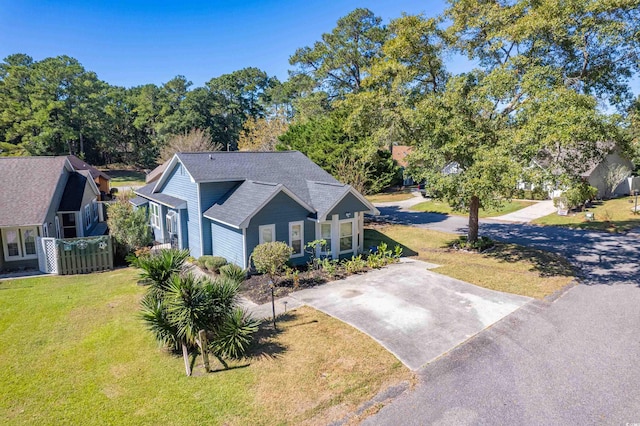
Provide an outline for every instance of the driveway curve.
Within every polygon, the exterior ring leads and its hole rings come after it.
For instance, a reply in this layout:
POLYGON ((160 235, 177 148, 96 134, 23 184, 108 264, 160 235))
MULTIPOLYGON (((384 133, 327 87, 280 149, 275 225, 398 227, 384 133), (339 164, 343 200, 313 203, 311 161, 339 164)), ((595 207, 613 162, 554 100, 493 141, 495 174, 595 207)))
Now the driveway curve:
MULTIPOLYGON (((499 240, 530 246, 562 254, 578 268, 581 283, 553 302, 537 301, 529 303, 444 356, 419 370, 420 383, 414 391, 405 393, 363 423, 368 425, 479 424, 640 424, 640 370, 637 366, 640 352, 640 236, 633 232, 622 235, 561 228, 504 223, 494 220, 481 220, 480 233, 499 240)), ((448 218, 439 218, 432 222, 428 216, 384 206, 380 212, 394 214, 395 219, 408 225, 459 233, 466 231, 466 225, 448 218)))

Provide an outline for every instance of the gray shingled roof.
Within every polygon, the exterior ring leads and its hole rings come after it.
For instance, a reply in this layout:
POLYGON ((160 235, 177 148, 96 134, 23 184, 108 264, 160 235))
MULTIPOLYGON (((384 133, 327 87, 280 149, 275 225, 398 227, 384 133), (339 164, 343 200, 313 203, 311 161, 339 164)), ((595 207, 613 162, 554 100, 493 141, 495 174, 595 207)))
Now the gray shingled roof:
POLYGON ((111 178, 110 176, 91 165, 85 162, 81 159, 73 155, 68 156, 69 161, 73 167, 75 169, 79 171, 82 170, 86 170, 90 173, 92 180, 99 176, 103 177, 105 179, 110 180, 111 178))
POLYGON ((186 208, 186 201, 178 198, 161 193, 154 193, 153 189, 156 183, 154 182, 149 184, 135 190, 134 193, 141 196, 149 199, 158 203, 168 206, 172 208, 186 208))
POLYGON ((308 190, 312 199, 314 200, 313 206, 316 208, 318 217, 321 218, 325 216, 331 208, 350 191, 351 186, 340 184, 334 184, 322 182, 315 182, 308 181, 308 190))
POLYGON ((68 159, 64 156, 56 157, 10 157, 0 158, 0 226, 14 226, 42 224, 51 203, 51 199, 62 175, 63 169, 68 159))
POLYGON ((205 217, 236 227, 240 227, 246 220, 251 218, 255 213, 257 209, 276 194, 282 190, 283 185, 279 184, 249 181, 245 181, 237 187, 231 190, 220 200, 204 213, 205 217))
POLYGON ((129 199, 129 201, 133 206, 137 207, 141 206, 145 204, 148 204, 149 200, 139 196, 129 199))
MULTIPOLYGON (((203 213, 205 217, 236 227, 243 227, 252 216, 262 207, 264 203, 280 191, 286 191, 303 206, 321 218, 353 188, 341 183, 297 150, 285 152, 227 152, 181 153, 175 155, 196 183, 237 181, 242 182, 231 190, 220 200, 203 213)), ((135 191, 140 196, 153 200, 165 195, 153 192, 153 188, 160 185, 160 182, 155 182, 135 191)))
POLYGON ((192 177, 197 182, 230 181, 240 181, 249 180, 282 184, 308 204, 313 205, 308 189, 306 181, 313 181, 340 184, 337 180, 298 151, 287 151, 285 152, 221 152, 199 153, 178 153, 177 156, 192 177))

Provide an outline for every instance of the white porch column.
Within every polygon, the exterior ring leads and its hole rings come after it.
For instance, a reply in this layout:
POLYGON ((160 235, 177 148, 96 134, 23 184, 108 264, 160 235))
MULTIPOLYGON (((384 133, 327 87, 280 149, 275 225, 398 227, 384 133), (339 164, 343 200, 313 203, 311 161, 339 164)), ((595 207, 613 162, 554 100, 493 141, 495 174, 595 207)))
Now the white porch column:
POLYGON ((332 224, 331 243, 332 259, 338 259, 340 250, 340 229, 339 216, 340 215, 336 214, 332 216, 332 224))
POLYGON ((358 246, 358 252, 361 252, 360 253, 364 251, 364 212, 357 212, 356 215, 357 229, 359 245, 358 246))

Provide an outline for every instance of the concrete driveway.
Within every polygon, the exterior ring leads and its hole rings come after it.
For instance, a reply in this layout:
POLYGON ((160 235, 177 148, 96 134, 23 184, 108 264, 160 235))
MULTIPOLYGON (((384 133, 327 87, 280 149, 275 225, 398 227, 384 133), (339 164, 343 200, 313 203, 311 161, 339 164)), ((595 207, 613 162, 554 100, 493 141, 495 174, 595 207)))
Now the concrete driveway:
POLYGON ((530 298, 493 291, 431 272, 427 268, 435 266, 416 260, 406 260, 398 264, 391 265, 383 269, 353 276, 315 288, 291 293, 291 298, 320 310, 357 328, 370 336, 391 352, 410 369, 415 370, 449 351, 530 301, 530 298))

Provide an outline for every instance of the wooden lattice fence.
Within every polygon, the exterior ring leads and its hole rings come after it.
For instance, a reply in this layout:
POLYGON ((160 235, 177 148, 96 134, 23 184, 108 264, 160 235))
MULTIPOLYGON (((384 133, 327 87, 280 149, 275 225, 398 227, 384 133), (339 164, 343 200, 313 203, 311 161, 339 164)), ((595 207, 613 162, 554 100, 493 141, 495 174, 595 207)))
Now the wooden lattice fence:
POLYGON ((41 242, 40 248, 43 252, 40 257, 41 258, 40 267, 43 272, 65 275, 76 274, 81 274, 113 269, 113 242, 110 236, 107 235, 103 236, 66 239, 61 239, 43 238, 41 242))

